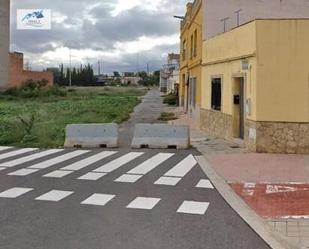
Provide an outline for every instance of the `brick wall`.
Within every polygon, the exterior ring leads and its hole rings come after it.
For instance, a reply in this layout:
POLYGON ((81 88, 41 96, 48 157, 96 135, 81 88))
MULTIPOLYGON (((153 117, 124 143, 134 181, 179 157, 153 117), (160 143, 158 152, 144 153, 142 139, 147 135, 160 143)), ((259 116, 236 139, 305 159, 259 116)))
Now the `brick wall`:
POLYGON ((54 80, 53 75, 53 73, 49 72, 40 72, 25 70, 23 68, 23 62, 24 64, 23 58, 23 54, 21 53, 13 52, 15 53, 10 53, 9 57, 10 69, 9 73, 10 81, 9 87, 20 87, 25 80, 31 79, 35 81, 45 79, 48 81, 48 85, 53 85, 54 80))

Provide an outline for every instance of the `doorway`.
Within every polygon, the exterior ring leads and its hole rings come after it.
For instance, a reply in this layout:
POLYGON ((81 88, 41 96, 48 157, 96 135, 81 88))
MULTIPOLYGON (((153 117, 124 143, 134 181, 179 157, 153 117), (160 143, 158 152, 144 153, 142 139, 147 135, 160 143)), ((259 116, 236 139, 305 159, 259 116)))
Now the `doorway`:
POLYGON ((233 134, 235 138, 237 138, 244 139, 245 135, 245 94, 244 77, 234 77, 233 80, 233 134))

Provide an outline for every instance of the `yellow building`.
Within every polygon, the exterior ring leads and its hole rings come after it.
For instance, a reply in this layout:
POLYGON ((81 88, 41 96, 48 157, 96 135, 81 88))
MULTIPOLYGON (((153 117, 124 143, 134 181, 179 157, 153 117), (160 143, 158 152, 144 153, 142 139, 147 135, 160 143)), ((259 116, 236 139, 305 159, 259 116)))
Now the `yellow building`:
POLYGON ((228 139, 239 138, 244 140, 246 145, 251 151, 281 153, 309 153, 309 23, 309 19, 259 19, 247 23, 228 32, 217 35, 203 42, 202 83, 201 116, 201 128, 212 134, 228 139))
POLYGON ((180 80, 179 95, 180 99, 179 102, 181 106, 183 106, 185 111, 195 124, 199 125, 199 119, 201 103, 201 74, 202 52, 202 31, 203 19, 202 0, 196 0, 192 3, 187 3, 187 10, 185 18, 181 23, 181 40, 180 63, 180 80))

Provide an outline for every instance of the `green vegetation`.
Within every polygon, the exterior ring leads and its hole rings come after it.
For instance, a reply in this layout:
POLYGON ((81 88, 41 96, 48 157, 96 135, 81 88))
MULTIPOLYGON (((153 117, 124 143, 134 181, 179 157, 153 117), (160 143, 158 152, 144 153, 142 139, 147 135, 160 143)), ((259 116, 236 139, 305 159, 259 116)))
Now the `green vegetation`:
POLYGON ((164 97, 163 103, 165 104, 172 105, 177 105, 178 103, 178 97, 174 94, 170 94, 165 96, 164 97))
POLYGON ((176 114, 174 113, 166 112, 162 112, 159 118, 158 119, 158 120, 165 121, 176 120, 177 118, 176 114))
POLYGON ((139 102, 139 97, 145 94, 146 90, 139 88, 126 87, 126 88, 115 87, 93 88, 61 88, 57 86, 52 87, 40 86, 38 82, 28 82, 21 88, 19 89, 10 89, 5 92, 0 94, 0 145, 10 145, 42 147, 59 147, 63 146, 65 135, 65 125, 75 123, 104 123, 113 122, 120 123, 128 119, 130 114, 139 102))

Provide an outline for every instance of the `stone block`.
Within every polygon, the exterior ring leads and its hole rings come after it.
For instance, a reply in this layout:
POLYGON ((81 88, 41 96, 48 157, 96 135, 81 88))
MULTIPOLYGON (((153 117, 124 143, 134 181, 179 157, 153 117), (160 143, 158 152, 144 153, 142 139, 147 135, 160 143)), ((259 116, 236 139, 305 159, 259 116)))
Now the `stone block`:
POLYGON ((118 124, 71 124, 66 127, 66 138, 65 142, 64 147, 69 148, 102 148, 106 147, 109 148, 113 148, 118 147, 118 124))
POLYGON ((190 134, 188 126, 177 126, 165 124, 136 124, 134 135, 131 147, 134 148, 144 148, 159 149, 174 148, 181 149, 185 149, 189 148, 190 144, 190 134))

